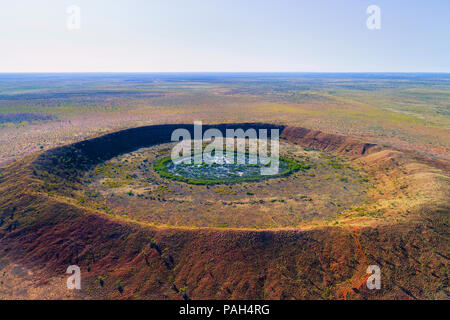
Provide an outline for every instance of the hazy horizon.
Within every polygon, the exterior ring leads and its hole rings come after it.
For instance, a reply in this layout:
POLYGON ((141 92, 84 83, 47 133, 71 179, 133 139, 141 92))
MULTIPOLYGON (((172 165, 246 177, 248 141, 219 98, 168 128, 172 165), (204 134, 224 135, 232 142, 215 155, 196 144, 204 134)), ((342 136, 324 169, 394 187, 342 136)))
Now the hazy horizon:
POLYGON ((438 71, 434 72, 413 72, 405 71, 401 72, 397 71, 342 71, 338 72, 320 71, 139 71, 80 71, 42 72, 38 71, 34 72, 26 72, 28 71, 21 72, 0 72, 0 75, 38 75, 67 74, 65 75, 100 74, 115 74, 119 75, 136 74, 162 75, 169 74, 213 74, 234 75, 232 74, 241 75, 287 75, 450 75, 450 72, 442 72, 438 71))

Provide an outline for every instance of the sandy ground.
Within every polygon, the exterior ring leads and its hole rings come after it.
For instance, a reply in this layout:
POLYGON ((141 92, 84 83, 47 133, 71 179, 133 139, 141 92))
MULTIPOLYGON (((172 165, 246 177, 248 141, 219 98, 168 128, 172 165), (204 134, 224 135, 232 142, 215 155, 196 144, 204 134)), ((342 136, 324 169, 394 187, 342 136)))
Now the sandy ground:
POLYGON ((83 299, 84 295, 80 291, 74 290, 69 290, 66 283, 67 279, 70 275, 62 275, 59 277, 51 277, 46 279, 45 275, 40 272, 33 272, 31 269, 24 266, 5 259, 0 259, 0 300, 20 300, 24 299, 28 300, 39 299, 37 300, 79 299, 83 299))

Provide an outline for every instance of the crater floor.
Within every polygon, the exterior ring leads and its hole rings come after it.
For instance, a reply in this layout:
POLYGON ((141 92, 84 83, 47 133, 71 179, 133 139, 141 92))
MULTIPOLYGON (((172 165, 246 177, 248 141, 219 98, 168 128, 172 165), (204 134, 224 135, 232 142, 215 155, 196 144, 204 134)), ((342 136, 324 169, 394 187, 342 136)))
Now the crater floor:
POLYGON ((162 144, 118 156, 100 164, 85 175, 84 180, 85 189, 81 197, 84 203, 101 206, 109 213, 157 225, 198 227, 269 228, 294 227, 303 222, 318 219, 333 218, 346 209, 356 206, 366 200, 370 183, 364 173, 352 167, 348 160, 323 152, 305 148, 283 141, 280 144, 280 156, 301 165, 301 169, 286 175, 263 180, 211 185, 191 184, 162 177, 154 169, 154 165, 160 160, 168 157, 173 144, 162 144))

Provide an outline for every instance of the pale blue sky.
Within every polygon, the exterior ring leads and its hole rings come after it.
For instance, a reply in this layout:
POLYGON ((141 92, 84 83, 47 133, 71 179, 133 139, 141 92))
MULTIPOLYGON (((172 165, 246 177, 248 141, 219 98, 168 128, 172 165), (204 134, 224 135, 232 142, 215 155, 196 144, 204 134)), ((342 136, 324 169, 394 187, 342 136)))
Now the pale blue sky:
POLYGON ((245 72, 260 71, 318 72, 450 72, 450 0, 340 0, 272 0, 68 0, 16 0, 0 2, 0 72, 184 72, 207 71, 245 72), (373 3, 381 8, 381 30, 368 30, 366 26, 366 8, 373 3), (71 31, 66 29, 67 6, 76 4, 81 8, 81 30, 71 31))

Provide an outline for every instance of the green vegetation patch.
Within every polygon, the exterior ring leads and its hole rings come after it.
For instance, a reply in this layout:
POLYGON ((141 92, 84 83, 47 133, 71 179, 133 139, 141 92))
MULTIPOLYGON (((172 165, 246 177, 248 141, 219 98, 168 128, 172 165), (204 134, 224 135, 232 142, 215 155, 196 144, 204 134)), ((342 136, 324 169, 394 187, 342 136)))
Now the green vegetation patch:
MULTIPOLYGON (((279 158, 279 169, 277 174, 269 175, 262 175, 260 170, 264 167, 271 166, 261 163, 259 159, 257 164, 248 164, 246 160, 246 164, 240 164, 235 161, 231 163, 224 162, 220 163, 214 162, 210 164, 203 161, 201 164, 194 164, 193 160, 191 164, 180 163, 182 162, 174 163, 170 157, 165 157, 156 161, 153 165, 154 169, 161 177, 176 181, 199 185, 206 185, 225 184, 255 181, 288 175, 300 170, 308 170, 312 166, 285 158, 279 158)), ((245 157, 248 158, 248 153, 245 157)))

